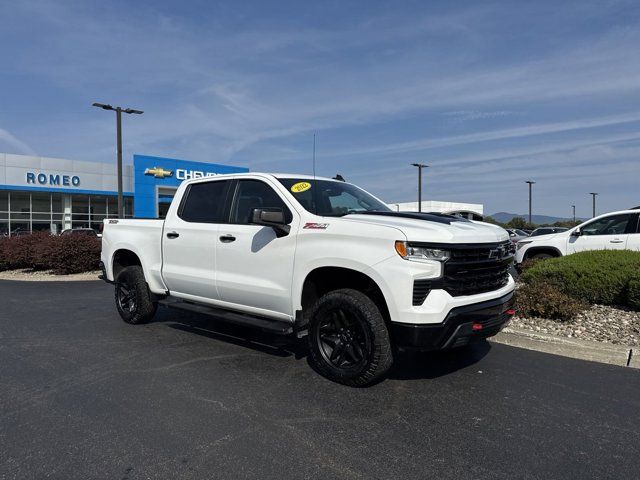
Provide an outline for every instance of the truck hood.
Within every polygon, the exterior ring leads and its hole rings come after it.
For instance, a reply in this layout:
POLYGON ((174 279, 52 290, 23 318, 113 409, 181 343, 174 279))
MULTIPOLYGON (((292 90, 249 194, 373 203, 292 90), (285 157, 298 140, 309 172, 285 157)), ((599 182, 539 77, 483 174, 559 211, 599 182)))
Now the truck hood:
POLYGON ((509 240, 509 235, 505 230, 498 226, 482 222, 474 221, 447 215, 410 212, 385 212, 373 213, 365 214, 349 214, 342 219, 349 221, 393 227, 403 232, 409 242, 442 243, 462 244, 467 243, 488 243, 505 241, 509 240))

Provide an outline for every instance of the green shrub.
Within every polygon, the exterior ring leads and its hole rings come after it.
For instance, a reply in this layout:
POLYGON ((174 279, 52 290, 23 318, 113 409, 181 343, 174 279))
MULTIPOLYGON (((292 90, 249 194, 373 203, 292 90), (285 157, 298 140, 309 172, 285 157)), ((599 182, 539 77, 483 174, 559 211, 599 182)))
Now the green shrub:
POLYGON ((617 306, 628 306, 634 308, 630 303, 635 291, 630 286, 631 280, 637 278, 640 271, 640 252, 621 250, 609 251, 588 251, 538 262, 522 274, 521 279, 526 284, 546 283, 567 296, 592 304, 596 303, 617 306))
POLYGON ((561 320, 566 321, 573 319, 578 313, 588 308, 588 304, 580 300, 577 300, 563 293, 553 285, 540 281, 536 281, 522 285, 517 291, 515 298, 515 308, 519 315, 526 317, 537 317, 561 320))
POLYGON ((630 280, 628 285, 627 296, 627 306, 635 310, 640 311, 640 273, 630 280))

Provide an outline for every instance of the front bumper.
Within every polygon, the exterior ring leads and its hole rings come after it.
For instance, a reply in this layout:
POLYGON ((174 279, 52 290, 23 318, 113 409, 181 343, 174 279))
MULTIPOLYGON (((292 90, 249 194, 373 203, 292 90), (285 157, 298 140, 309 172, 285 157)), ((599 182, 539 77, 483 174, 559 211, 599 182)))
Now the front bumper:
POLYGON ((429 350, 439 350, 459 347, 467 344, 474 340, 486 338, 496 335, 508 322, 514 313, 512 309, 513 301, 513 291, 496 299, 454 308, 450 311, 443 322, 438 324, 412 324, 391 322, 391 338, 398 347, 410 349, 429 350))

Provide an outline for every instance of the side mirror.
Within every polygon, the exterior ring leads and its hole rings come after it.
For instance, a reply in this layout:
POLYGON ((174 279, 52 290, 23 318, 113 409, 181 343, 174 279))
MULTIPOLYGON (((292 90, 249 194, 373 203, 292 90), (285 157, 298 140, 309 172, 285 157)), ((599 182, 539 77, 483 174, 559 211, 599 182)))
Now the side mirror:
POLYGON ((571 232, 571 236, 576 237, 578 237, 582 235, 582 233, 580 229, 578 228, 571 232))
POLYGON ((277 237, 282 237, 288 235, 291 227, 285 223, 285 216, 282 209, 272 209, 266 210, 257 208, 252 211, 252 224, 265 226, 273 228, 277 237))

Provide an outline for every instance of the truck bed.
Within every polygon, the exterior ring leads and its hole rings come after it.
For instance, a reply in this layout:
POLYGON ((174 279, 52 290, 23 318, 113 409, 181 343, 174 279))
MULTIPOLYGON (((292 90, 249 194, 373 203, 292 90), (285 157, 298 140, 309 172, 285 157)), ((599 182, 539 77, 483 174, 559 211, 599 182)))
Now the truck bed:
POLYGON ((148 283, 158 286, 164 286, 161 276, 162 261, 161 246, 164 223, 163 219, 106 219, 104 223, 101 260, 107 268, 108 279, 113 281, 112 264, 114 254, 120 249, 127 249, 137 254, 141 261, 148 283))

